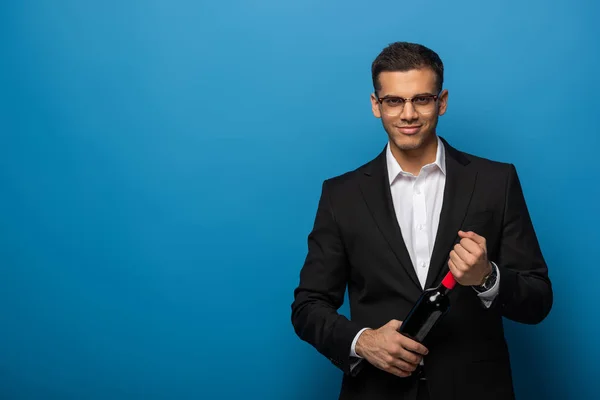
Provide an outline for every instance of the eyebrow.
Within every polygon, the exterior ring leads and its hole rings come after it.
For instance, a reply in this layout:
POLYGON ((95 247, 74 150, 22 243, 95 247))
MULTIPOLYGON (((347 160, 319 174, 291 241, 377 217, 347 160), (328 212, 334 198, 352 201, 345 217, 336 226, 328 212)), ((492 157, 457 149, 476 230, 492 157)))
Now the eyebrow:
MULTIPOLYGON (((412 97, 425 96, 431 96, 435 95, 435 94, 427 92, 422 92, 424 93, 418 93, 412 96, 412 97)), ((385 94, 387 95, 380 97, 383 98, 388 98, 392 97, 397 98, 406 98, 401 96, 393 94, 385 94)))

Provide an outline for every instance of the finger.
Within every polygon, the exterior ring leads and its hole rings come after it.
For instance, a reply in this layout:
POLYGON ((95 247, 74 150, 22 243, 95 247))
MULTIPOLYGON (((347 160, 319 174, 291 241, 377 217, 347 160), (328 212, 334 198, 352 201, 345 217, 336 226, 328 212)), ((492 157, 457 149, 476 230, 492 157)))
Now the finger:
POLYGON ((462 277, 462 271, 459 270, 450 258, 448 261, 448 264, 450 271, 455 278, 459 278, 462 277))
POLYGON ((373 364, 378 368, 382 370, 390 373, 400 377, 406 377, 411 375, 411 371, 408 371, 398 367, 396 364, 396 360, 390 354, 382 359, 373 364))
POLYGON ((454 264, 457 270, 458 270, 462 272, 469 270, 465 263, 458 255, 454 249, 450 253, 450 259, 454 264))
POLYGON ((402 323, 403 322, 395 319, 391 320, 390 320, 387 325, 394 329, 396 331, 399 329, 402 323))
POLYGON ((406 365, 411 365, 416 368, 422 359, 422 356, 414 352, 408 350, 399 343, 394 349, 389 352, 389 353, 393 360, 389 360, 389 364, 394 364, 402 369, 407 370, 406 365))
POLYGON ((399 355, 397 357, 398 362, 403 362, 414 367, 415 370, 416 368, 422 360, 423 356, 414 352, 408 350, 404 348, 403 348, 399 351, 399 355))
POLYGON ((460 245, 466 250, 470 253, 477 257, 477 256, 481 254, 482 250, 482 247, 473 240, 470 238, 464 238, 460 240, 460 245))
POLYGON ((411 372, 407 371, 405 371, 393 365, 391 365, 384 369, 385 371, 402 378, 405 378, 411 375, 411 372))
POLYGON ((449 268, 456 281, 461 284, 463 284, 463 278, 465 277, 466 271, 464 271, 456 267, 456 266, 452 260, 449 260, 448 263, 449 268))
MULTIPOLYGON (((429 351, 425 346, 415 341, 404 335, 399 335, 401 336, 400 340, 400 344, 402 348, 410 352, 415 353, 419 355, 427 355, 429 351)), ((402 358, 406 360, 403 356, 402 358)), ((419 362, 420 360, 416 361, 419 362)))
POLYGON ((393 361, 392 365, 399 369, 410 373, 414 372, 417 368, 420 361, 414 362, 408 362, 405 360, 398 358, 397 358, 393 361))
POLYGON ((477 244, 481 246, 485 246, 486 244, 486 239, 482 236, 472 231, 465 232, 461 230, 458 233, 461 238, 469 238, 476 242, 477 244))
MULTIPOLYGON (((455 245, 454 250, 459 257, 465 264, 466 266, 470 266, 474 265, 477 261, 477 257, 471 253, 460 244, 456 244, 458 245, 455 245)), ((477 248, 477 249, 481 250, 478 245, 476 245, 473 241, 473 243, 477 248)))

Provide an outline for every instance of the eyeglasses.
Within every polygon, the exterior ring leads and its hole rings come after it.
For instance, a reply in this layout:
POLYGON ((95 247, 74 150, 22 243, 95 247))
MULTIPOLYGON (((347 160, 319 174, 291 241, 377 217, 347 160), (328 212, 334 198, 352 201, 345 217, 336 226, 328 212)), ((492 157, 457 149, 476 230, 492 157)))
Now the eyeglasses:
POLYGON ((382 98, 377 98, 378 101, 384 114, 394 117, 400 115, 403 111, 406 103, 410 102, 417 113, 424 115, 430 114, 434 112, 436 108, 436 103, 440 95, 426 94, 418 95, 411 98, 405 98, 397 96, 386 96, 382 98))

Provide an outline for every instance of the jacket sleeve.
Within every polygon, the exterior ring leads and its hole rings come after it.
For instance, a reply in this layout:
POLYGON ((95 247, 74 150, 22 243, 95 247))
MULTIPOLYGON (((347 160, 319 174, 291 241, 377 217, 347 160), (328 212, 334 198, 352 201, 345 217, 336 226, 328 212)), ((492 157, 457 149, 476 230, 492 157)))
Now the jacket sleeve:
POLYGON ((526 204, 518 176, 515 167, 511 164, 508 172, 502 234, 497 265, 500 271, 500 292, 497 299, 502 315, 511 320, 518 322, 530 324, 536 324, 542 321, 549 313, 553 302, 553 293, 547 267, 540 248, 526 204))
POLYGON ((324 182, 313 228, 308 237, 308 253, 300 273, 299 286, 295 289, 291 317, 294 328, 299 337, 313 346, 345 373, 349 374, 351 362, 350 351, 353 339, 362 328, 337 312, 343 303, 345 291, 349 277, 349 263, 330 200, 327 181, 324 182))

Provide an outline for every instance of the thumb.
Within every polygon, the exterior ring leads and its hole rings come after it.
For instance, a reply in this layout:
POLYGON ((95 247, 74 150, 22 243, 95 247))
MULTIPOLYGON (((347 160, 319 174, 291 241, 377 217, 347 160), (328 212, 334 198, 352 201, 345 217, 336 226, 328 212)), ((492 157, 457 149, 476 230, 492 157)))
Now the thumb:
POLYGON ((389 321, 387 325, 395 330, 398 330, 402 324, 402 321, 397 320, 393 319, 394 320, 389 321))
POLYGON ((467 238, 472 240, 481 246, 485 245, 485 238, 472 231, 464 232, 466 231, 459 230, 458 235, 462 238, 467 238))

